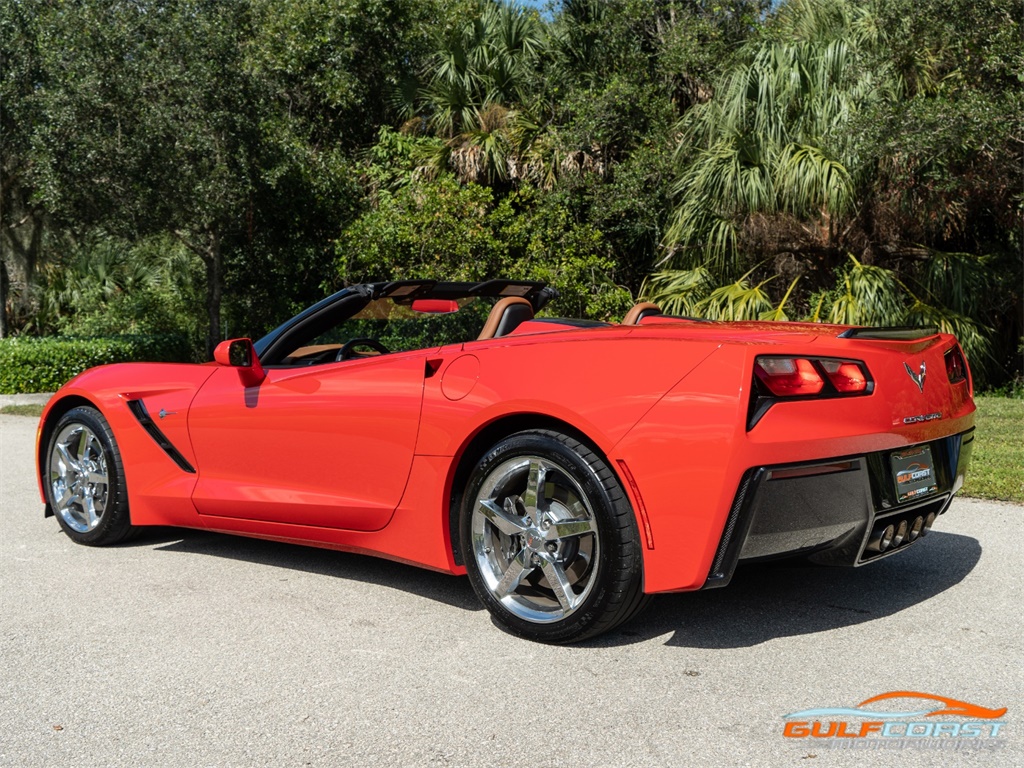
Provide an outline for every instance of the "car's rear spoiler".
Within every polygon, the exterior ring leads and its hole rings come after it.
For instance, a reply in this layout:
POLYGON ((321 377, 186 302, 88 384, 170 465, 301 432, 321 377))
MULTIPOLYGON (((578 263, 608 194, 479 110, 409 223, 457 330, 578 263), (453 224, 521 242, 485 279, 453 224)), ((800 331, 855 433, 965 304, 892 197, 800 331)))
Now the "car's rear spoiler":
POLYGON ((848 338, 866 340, 901 340, 908 341, 921 339, 936 335, 939 331, 936 326, 914 327, 904 326, 906 327, 865 327, 851 328, 839 334, 838 338, 848 338))

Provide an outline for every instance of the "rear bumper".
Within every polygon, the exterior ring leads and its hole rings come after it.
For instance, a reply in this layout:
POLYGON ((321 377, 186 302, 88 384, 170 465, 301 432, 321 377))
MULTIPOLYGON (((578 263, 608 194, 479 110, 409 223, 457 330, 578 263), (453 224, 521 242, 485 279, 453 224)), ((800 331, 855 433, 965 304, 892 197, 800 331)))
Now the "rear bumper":
POLYGON ((936 491, 924 497, 900 501, 890 460, 895 450, 792 464, 758 466, 745 472, 737 490, 704 589, 728 585, 738 561, 805 555, 817 562, 830 565, 859 566, 904 550, 926 533, 919 522, 914 535, 916 518, 929 522, 946 511, 955 492, 961 487, 973 447, 974 429, 927 443, 934 463, 936 491), (904 537, 895 536, 887 546, 879 545, 890 525, 899 532, 903 522, 904 537))

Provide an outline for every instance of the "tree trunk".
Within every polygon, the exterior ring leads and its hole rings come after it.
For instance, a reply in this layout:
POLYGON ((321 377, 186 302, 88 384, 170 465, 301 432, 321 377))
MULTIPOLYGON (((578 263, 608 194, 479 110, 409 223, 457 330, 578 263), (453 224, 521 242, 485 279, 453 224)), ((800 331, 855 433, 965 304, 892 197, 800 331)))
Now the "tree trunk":
POLYGON ((206 305, 208 320, 207 353, 211 360, 216 346, 221 340, 221 322, 220 317, 223 283, 223 264, 219 234, 212 232, 210 246, 204 259, 206 267, 206 305))
POLYGON ((9 331, 7 307, 9 288, 9 280, 6 262, 0 259, 0 338, 5 338, 9 335, 9 331))
MULTIPOLYGON (((14 316, 21 317, 32 313, 30 287, 33 281, 36 265, 40 262, 46 218, 40 209, 30 204, 28 193, 17 183, 17 179, 5 178, 0 186, 0 259, 4 264, 4 307, 11 301, 14 316)), ((6 314, 0 336, 10 333, 10 316, 6 314)))

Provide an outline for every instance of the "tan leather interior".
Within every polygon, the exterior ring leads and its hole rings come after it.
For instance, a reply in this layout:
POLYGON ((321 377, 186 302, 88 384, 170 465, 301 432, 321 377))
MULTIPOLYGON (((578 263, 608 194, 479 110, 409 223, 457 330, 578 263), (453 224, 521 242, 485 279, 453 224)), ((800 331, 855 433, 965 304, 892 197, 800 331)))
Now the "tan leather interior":
POLYGON ((478 340, 482 340, 501 337, 511 332, 523 322, 532 319, 534 315, 531 303, 523 297, 507 297, 499 300, 493 307, 482 330, 478 336, 478 340))
POLYGON ((655 304, 651 302, 640 302, 630 309, 623 318, 621 324, 626 325, 635 325, 644 317, 662 314, 661 309, 655 304))

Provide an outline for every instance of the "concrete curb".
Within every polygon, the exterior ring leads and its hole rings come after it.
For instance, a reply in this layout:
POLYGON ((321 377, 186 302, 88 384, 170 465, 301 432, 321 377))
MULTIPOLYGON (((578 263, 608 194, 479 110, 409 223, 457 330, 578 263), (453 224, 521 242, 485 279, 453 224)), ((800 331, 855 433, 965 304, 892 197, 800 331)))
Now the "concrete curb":
POLYGON ((0 408, 9 405, 23 405, 32 404, 45 405, 54 393, 30 393, 28 394, 18 394, 8 395, 0 394, 0 408))

